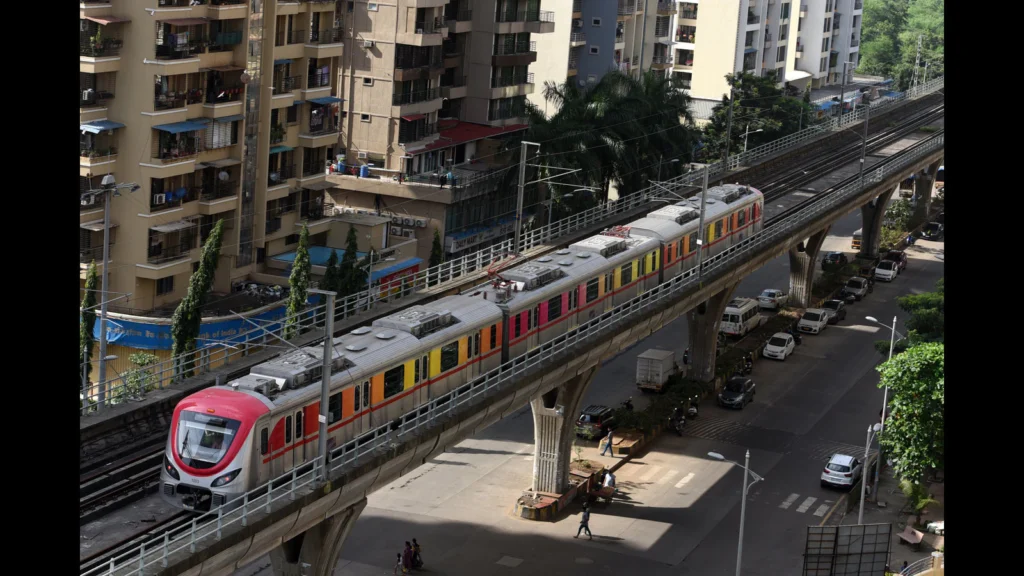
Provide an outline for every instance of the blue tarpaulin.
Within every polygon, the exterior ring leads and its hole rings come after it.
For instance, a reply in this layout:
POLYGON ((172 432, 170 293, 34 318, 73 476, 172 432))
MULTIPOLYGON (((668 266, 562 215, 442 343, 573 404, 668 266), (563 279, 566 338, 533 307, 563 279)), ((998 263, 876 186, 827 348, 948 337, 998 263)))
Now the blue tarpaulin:
POLYGON ((383 278, 395 273, 415 266, 423 262, 421 258, 415 257, 392 265, 381 269, 377 269, 378 264, 374 266, 372 274, 371 282, 377 282, 383 278))
POLYGON ((213 119, 211 121, 223 123, 229 122, 240 121, 244 119, 244 115, 240 114, 213 119))
POLYGON ((315 98, 310 100, 309 102, 319 104, 325 105, 326 104, 337 103, 342 101, 342 99, 334 96, 327 96, 329 97, 315 98))
POLYGON ((269 153, 272 154, 283 152, 291 151, 295 149, 288 146, 275 146, 270 149, 269 153))
POLYGON ((194 120, 154 126, 152 128, 174 134, 191 131, 203 130, 207 127, 205 122, 194 120))
POLYGON ((99 120, 80 125, 80 129, 83 133, 86 132, 97 134, 103 131, 111 130, 121 128, 125 126, 123 123, 115 122, 107 120, 99 120))

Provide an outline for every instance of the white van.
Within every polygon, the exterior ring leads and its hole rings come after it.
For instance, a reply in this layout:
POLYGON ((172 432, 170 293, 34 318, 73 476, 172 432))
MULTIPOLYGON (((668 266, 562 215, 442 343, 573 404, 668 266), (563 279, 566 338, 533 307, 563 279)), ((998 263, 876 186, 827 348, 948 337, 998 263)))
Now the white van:
POLYGON ((727 306, 723 314, 720 326, 720 332, 733 336, 743 336, 763 323, 764 319, 759 313, 758 301, 750 298, 734 298, 727 306))

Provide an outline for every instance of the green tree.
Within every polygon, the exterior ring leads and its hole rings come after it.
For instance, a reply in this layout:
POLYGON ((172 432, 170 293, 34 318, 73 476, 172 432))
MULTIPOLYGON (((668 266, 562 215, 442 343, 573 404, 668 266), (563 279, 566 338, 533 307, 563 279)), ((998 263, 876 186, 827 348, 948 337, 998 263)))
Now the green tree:
POLYGON ((311 266, 308 248, 309 244, 309 235, 308 228, 305 223, 301 231, 298 245, 289 280, 290 291, 288 304, 286 312, 287 317, 283 337, 287 340, 292 338, 299 332, 300 314, 305 308, 307 303, 311 266))
MULTIPOLYGON (((730 143, 730 155, 742 152, 744 145, 744 137, 748 124, 751 132, 747 140, 748 150, 796 132, 800 129, 801 124, 806 127, 813 117, 811 105, 805 99, 786 96, 783 90, 778 87, 774 79, 746 73, 726 75, 726 81, 735 87, 730 143)), ((712 109, 712 117, 703 130, 703 142, 716 154, 724 154, 730 102, 728 94, 724 94, 720 103, 712 109)))
POLYGON ((879 388, 889 387, 890 400, 888 415, 880 441, 884 451, 894 463, 894 469, 900 478, 919 482, 928 470, 944 468, 944 345, 940 343, 921 343, 877 367, 881 377, 879 388))
POLYGON ((436 227, 434 230, 433 239, 429 261, 429 267, 437 266, 443 262, 443 247, 439 231, 436 227))
POLYGON ((87 382, 81 381, 82 377, 81 366, 91 362, 93 344, 94 340, 93 333, 97 315, 95 309, 97 302, 98 276, 96 264, 93 260, 88 267, 80 315, 80 343, 79 352, 80 356, 79 377, 81 385, 87 385, 87 382))
POLYGON ((914 213, 914 210, 909 200, 901 198, 890 203, 886 210, 885 217, 885 221, 886 225, 902 230, 909 230, 914 213))
MULTIPOLYGON (((940 279, 936 284, 936 291, 917 294, 911 294, 897 298, 897 304, 901 309, 910 314, 910 319, 906 322, 907 332, 906 337, 895 342, 893 346, 893 356, 900 354, 910 347, 920 343, 931 342, 942 342, 944 338, 944 280, 940 279)), ((875 346, 881 355, 887 358, 889 351, 890 339, 875 341, 875 346)))
POLYGON ((172 356, 182 360, 180 378, 192 377, 194 365, 194 359, 190 353, 196 349, 196 339, 200 333, 202 308, 205 304, 212 285, 219 260, 223 231, 223 220, 218 220, 214 226, 202 249, 199 266, 190 278, 187 293, 176 309, 172 317, 172 356))
POLYGON ((900 62, 902 43, 900 37, 906 26, 907 14, 911 0, 865 0, 864 5, 861 32, 860 58, 858 72, 878 75, 889 78, 900 62))
POLYGON ((323 280, 323 289, 330 291, 340 292, 340 282, 341 278, 340 274, 339 261, 335 250, 331 250, 331 252, 325 267, 325 272, 323 280))
POLYGON ((358 239, 355 229, 350 225, 346 240, 345 252, 342 259, 340 271, 340 275, 341 287, 340 294, 347 296, 357 293, 365 289, 366 277, 366 273, 364 269, 360 267, 360 263, 358 257, 358 239))
POLYGON ((893 74, 896 78, 900 88, 909 88, 917 57, 917 45, 919 36, 921 40, 919 78, 920 83, 924 78, 924 65, 928 62, 928 78, 934 78, 944 74, 944 0, 912 0, 908 8, 905 28, 900 34, 901 47, 900 62, 893 74))

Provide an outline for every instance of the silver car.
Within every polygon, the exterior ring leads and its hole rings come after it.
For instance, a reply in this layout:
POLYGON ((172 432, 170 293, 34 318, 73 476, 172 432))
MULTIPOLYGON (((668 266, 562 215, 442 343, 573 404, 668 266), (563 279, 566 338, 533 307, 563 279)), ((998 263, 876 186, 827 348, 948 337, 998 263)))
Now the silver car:
POLYGON ((864 296, 866 296, 868 292, 868 280, 861 277, 854 277, 849 279, 842 290, 844 293, 853 295, 857 301, 862 300, 864 296))
POLYGON ((840 454, 834 454, 826 466, 821 475, 821 483, 822 487, 829 486, 852 487, 860 477, 862 472, 863 466, 857 459, 851 456, 840 454))

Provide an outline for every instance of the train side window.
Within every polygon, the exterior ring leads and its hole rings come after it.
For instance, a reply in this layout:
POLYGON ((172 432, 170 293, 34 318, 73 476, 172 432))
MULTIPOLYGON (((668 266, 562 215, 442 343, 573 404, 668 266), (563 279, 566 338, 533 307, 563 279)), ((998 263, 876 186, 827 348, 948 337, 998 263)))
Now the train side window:
POLYGON ((475 357, 479 356, 480 352, 480 344, 481 336, 479 332, 474 335, 473 342, 473 351, 472 356, 475 357))
POLYGON ((605 293, 611 293, 613 289, 613 275, 614 274, 610 273, 604 276, 605 284, 605 293))
POLYGON ((455 341, 441 348, 441 372, 445 372, 454 368, 458 365, 458 341, 455 341))
POLYGON ((697 233, 695 232, 690 234, 689 239, 689 252, 692 253, 697 250, 697 233))
POLYGON ((266 455, 268 451, 269 444, 268 437, 269 439, 268 428, 262 428, 260 435, 260 455, 266 455))
POLYGON ((597 299, 599 294, 599 284, 600 280, 598 277, 587 282, 586 287, 586 303, 589 303, 597 299))
POLYGON ((744 208, 738 212, 737 222, 740 227, 746 224, 747 209, 744 208))
POLYGON ((425 381, 429 379, 429 365, 428 356, 424 355, 422 359, 422 363, 421 380, 425 381))
POLYGON ((633 271, 632 262, 622 266, 621 269, 621 285, 624 286, 628 284, 632 281, 633 276, 632 275, 633 271))
POLYGON ((637 277, 639 278, 646 274, 646 263, 647 259, 645 254, 639 258, 638 263, 639 269, 638 267, 638 272, 637 277))
POLYGON ((303 413, 301 410, 295 413, 295 435, 296 439, 300 439, 304 437, 303 418, 303 413))
POLYGON ((364 408, 368 407, 370 397, 370 393, 369 389, 370 385, 369 381, 363 382, 363 406, 364 408))
POLYGON ((287 444, 291 443, 292 439, 292 417, 288 415, 285 419, 285 443, 287 444))
POLYGON ((328 424, 332 424, 340 420, 342 409, 342 396, 340 392, 329 397, 328 406, 328 424))
POLYGON ((534 307, 531 313, 532 327, 539 327, 539 306, 534 307))
POLYGON ((355 410, 358 410, 360 406, 360 386, 354 386, 354 400, 353 405, 355 410))
POLYGON ((384 372, 384 398, 388 398, 401 392, 404 388, 404 378, 405 364, 400 365, 384 372))
POLYGON ((562 313, 562 296, 558 295, 548 301, 548 323, 560 317, 562 313))
POLYGON ((420 366, 420 360, 416 359, 414 362, 414 381, 418 382, 420 378, 421 371, 420 366))
POLYGON ((715 222, 715 231, 714 236, 716 239, 721 237, 722 235, 723 226, 723 222, 724 221, 720 220, 715 222))
POLYGON ((521 331, 521 318, 519 314, 516 314, 512 319, 513 338, 519 338, 521 331))
POLYGON ((495 349, 497 346, 497 328, 496 324, 492 324, 490 328, 490 345, 491 349, 495 349))
POLYGON ((574 310, 577 306, 578 291, 575 287, 569 294, 569 301, 568 310, 574 310))

